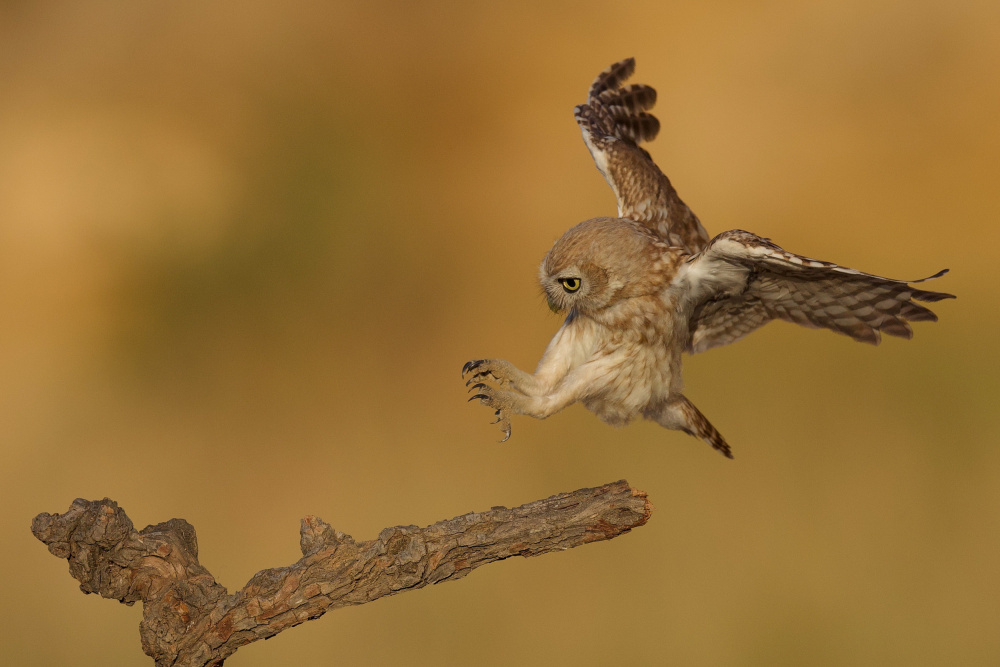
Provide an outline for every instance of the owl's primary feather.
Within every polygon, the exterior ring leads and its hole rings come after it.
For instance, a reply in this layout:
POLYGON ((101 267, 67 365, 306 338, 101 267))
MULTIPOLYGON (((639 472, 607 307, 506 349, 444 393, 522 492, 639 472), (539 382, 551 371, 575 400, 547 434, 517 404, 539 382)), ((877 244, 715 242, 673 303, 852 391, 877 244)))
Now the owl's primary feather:
POLYGON ((936 320, 934 313, 916 301, 933 302, 953 296, 910 286, 945 274, 914 281, 893 280, 787 252, 769 240, 741 230, 725 231, 712 239, 639 143, 655 138, 660 126, 650 113, 657 95, 648 85, 623 85, 635 69, 633 58, 609 66, 592 84, 586 103, 574 109, 586 146, 617 197, 619 217, 587 220, 564 233, 541 263, 539 279, 552 309, 569 313, 532 375, 503 360, 489 359, 468 362, 462 370, 477 399, 491 407, 508 438, 511 413, 544 418, 578 401, 606 421, 620 426, 639 416, 701 438, 730 458, 732 451, 722 436, 682 393, 681 354, 699 352, 734 342, 775 318, 837 332, 877 345, 882 333, 911 338, 910 322, 936 320))

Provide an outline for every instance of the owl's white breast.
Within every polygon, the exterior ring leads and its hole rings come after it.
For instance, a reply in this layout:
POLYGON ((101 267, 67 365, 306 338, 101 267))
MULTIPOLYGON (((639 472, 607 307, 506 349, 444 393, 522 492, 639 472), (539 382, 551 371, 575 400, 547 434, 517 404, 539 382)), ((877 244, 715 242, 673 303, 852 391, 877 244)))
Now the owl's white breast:
POLYGON ((574 323, 581 331, 581 337, 591 344, 589 359, 579 369, 588 374, 585 393, 580 399, 587 408, 609 423, 621 425, 640 415, 651 404, 658 404, 668 396, 681 390, 680 356, 681 346, 677 344, 670 305, 659 297, 652 296, 645 299, 631 299, 615 308, 617 317, 602 318, 603 322, 589 317, 581 317, 574 323))

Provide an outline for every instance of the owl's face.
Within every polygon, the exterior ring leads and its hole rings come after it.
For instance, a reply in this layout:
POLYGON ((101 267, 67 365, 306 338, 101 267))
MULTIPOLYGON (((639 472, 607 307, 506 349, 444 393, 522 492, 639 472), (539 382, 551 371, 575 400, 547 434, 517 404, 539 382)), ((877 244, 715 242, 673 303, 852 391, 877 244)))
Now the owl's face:
POLYGON ((649 235, 635 224, 617 218, 596 218, 579 224, 568 231, 556 243, 541 264, 539 278, 550 308, 556 312, 574 309, 583 312, 593 312, 607 307, 622 298, 636 295, 640 292, 647 293, 650 256, 654 249, 649 235))

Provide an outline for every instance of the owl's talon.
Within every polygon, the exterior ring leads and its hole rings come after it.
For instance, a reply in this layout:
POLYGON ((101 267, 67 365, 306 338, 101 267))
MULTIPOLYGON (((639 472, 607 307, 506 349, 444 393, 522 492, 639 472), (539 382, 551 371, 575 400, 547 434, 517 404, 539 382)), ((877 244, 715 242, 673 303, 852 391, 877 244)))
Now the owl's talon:
POLYGON ((477 399, 487 400, 491 399, 489 398, 491 397, 485 394, 476 394, 468 399, 469 403, 470 402, 477 399))
POLYGON ((462 372, 463 380, 467 375, 471 374, 466 383, 466 387, 481 381, 487 381, 494 382, 505 387, 510 385, 511 380, 506 369, 507 362, 487 359, 468 361, 463 367, 462 372))
POLYGON ((482 364, 486 360, 474 360, 465 363, 463 367, 462 372, 463 379, 467 373, 473 370, 482 364))
POLYGON ((488 385, 485 384, 480 382, 474 385, 467 390, 470 392, 475 390, 484 389, 489 389, 488 385))

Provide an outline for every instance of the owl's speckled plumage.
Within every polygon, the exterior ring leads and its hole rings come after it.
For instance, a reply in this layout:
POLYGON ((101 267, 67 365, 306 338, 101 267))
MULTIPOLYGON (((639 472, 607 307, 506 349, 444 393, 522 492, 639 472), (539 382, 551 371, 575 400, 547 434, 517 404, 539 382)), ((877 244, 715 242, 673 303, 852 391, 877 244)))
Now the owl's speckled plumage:
POLYGON ((721 435, 682 393, 681 356, 734 342, 775 318, 834 331, 877 345, 882 333, 912 338, 909 322, 937 320, 935 314, 915 301, 934 302, 953 295, 914 288, 906 281, 888 279, 790 253, 765 239, 741 230, 726 231, 712 239, 639 143, 655 138, 660 124, 648 111, 656 102, 656 90, 641 84, 622 85, 635 70, 633 58, 609 66, 592 84, 586 103, 574 109, 586 146, 617 197, 619 217, 586 220, 567 231, 546 255, 538 277, 552 310, 569 313, 532 375, 503 360, 489 359, 468 362, 463 369, 476 398, 493 409, 508 438, 511 413, 544 418, 579 400, 608 424, 622 425, 639 416, 701 438, 731 459, 730 447, 721 435))

